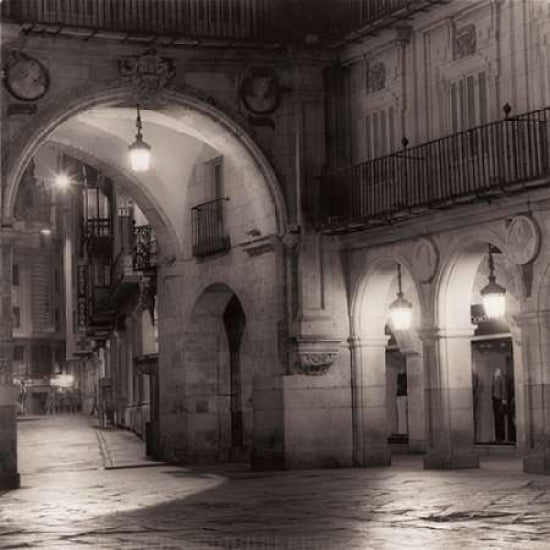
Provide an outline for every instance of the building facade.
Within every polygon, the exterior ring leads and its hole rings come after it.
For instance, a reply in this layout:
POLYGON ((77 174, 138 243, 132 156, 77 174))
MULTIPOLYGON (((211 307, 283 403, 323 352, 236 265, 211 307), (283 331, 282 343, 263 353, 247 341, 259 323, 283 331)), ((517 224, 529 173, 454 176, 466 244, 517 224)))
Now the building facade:
POLYGON ((79 4, 4 2, 2 29, 4 84, 2 99, 1 427, 0 447, 5 480, 16 480, 11 297, 18 234, 16 210, 27 168, 47 149, 56 153, 55 170, 66 169, 80 199, 69 208, 80 225, 64 231, 75 243, 70 269, 65 261, 67 316, 82 341, 77 375, 90 412, 96 402, 104 421, 131 428, 145 437, 150 455, 183 463, 246 460, 255 468, 281 468, 390 465, 392 450, 424 453, 427 468, 476 467, 481 453, 503 446, 523 457, 525 471, 548 473, 548 308, 549 222, 550 8, 547 2, 517 0, 374 2, 162 2, 135 5, 125 0, 79 4), (140 111, 143 138, 152 148, 152 164, 147 172, 131 171, 126 158, 140 111), (481 306, 488 279, 506 288, 506 315, 494 321, 481 306), (403 330, 390 321, 390 306, 399 294, 412 304, 412 325, 403 330))

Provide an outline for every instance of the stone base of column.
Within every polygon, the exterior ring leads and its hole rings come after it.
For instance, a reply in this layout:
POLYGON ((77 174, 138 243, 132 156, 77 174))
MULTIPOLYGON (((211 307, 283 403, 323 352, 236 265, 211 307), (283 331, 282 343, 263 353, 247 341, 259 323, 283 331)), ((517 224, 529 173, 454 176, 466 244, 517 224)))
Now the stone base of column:
POLYGON ((523 459, 523 470, 525 473, 536 474, 550 475, 550 455, 536 455, 528 456, 523 459))
POLYGON ((20 475, 16 473, 14 474, 0 474, 0 490, 9 490, 18 489, 20 486, 20 475))
POLYGON ((445 455, 433 454, 425 457, 424 460, 424 469, 444 470, 449 469, 454 469, 479 468, 479 456, 473 454, 445 455))
POLYGON ((369 449, 367 453, 364 454, 357 466, 362 467, 383 467, 391 465, 391 452, 389 448, 382 448, 378 449, 369 449))

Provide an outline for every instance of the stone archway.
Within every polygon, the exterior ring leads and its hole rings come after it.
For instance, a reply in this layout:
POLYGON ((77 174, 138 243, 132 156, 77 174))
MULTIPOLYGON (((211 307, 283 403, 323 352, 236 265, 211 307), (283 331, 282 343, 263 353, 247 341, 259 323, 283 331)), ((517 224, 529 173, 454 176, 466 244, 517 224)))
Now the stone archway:
MULTIPOLYGON (((497 278, 507 289, 507 315, 510 326, 514 324, 513 318, 519 309, 520 291, 521 285, 516 268, 506 259, 506 246, 499 237, 489 232, 482 232, 474 237, 467 237, 457 244, 443 265, 436 287, 436 332, 425 339, 425 345, 428 349, 427 376, 429 389, 427 403, 430 432, 430 445, 424 466, 431 468, 460 468, 477 467, 479 463, 478 453, 474 445, 475 440, 472 348, 471 344, 475 327, 472 322, 471 311, 476 285, 480 286, 479 274, 483 261, 487 261, 487 253, 489 244, 500 252, 496 270, 497 278)), ((516 386, 522 378, 521 355, 514 341, 514 367, 516 386)))
MULTIPOLYGON (((166 89, 148 103, 147 108, 151 111, 161 113, 169 120, 178 121, 192 134, 220 150, 226 148, 241 155, 244 169, 258 177, 252 177, 264 186, 274 206, 278 234, 285 232, 288 221, 286 204, 275 173, 270 163, 260 148, 239 123, 218 108, 189 91, 183 93, 174 89, 166 89)), ((9 224, 15 202, 18 184, 26 167, 39 147, 57 127, 80 113, 101 107, 108 108, 133 106, 135 102, 135 90, 126 87, 114 86, 109 88, 91 89, 82 87, 45 105, 44 110, 33 119, 34 124, 27 127, 11 144, 4 152, 2 159, 2 168, 3 178, 1 219, 3 225, 9 224)))
POLYGON ((179 458, 186 462, 213 462, 248 459, 252 436, 252 418, 250 405, 250 386, 247 382, 250 374, 243 371, 242 357, 248 353, 247 318, 241 302, 235 293, 225 284, 216 283, 208 287, 201 293, 192 310, 184 350, 183 376, 186 386, 183 424, 185 424, 185 452, 179 458))
POLYGON ((386 348, 388 340, 385 330, 389 315, 389 305, 394 300, 397 286, 397 263, 403 267, 403 290, 407 298, 413 305, 413 322, 410 331, 395 331, 406 359, 410 398, 409 406, 414 413, 411 417, 411 436, 415 441, 415 447, 423 447, 425 437, 424 412, 423 364, 420 344, 416 336, 422 315, 419 293, 407 261, 398 256, 381 258, 361 278, 352 300, 352 403, 354 418, 354 460, 357 465, 367 466, 388 465, 391 461, 388 443, 388 419, 386 397, 386 348))

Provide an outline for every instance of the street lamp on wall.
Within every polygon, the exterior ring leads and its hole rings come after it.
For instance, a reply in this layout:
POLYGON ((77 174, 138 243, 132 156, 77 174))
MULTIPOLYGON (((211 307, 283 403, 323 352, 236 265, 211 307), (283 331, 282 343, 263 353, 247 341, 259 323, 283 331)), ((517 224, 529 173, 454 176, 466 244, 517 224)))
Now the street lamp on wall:
POLYGON ((137 111, 136 126, 137 130, 136 139, 129 147, 129 157, 132 170, 136 172, 144 172, 149 169, 151 157, 151 148, 147 143, 143 141, 142 126, 139 104, 137 107, 137 111))
POLYGON ((490 244, 489 246, 489 256, 488 260, 489 268, 488 284, 481 290, 481 294, 485 311, 488 318, 493 319, 505 316, 506 298, 506 289, 496 282, 494 263, 492 253, 494 252, 490 244))
POLYGON ((407 300, 404 297, 402 289, 402 284, 401 267, 399 263, 397 266, 398 272, 398 287, 397 298, 389 305, 391 321, 396 330, 407 330, 410 328, 412 319, 412 304, 407 300))

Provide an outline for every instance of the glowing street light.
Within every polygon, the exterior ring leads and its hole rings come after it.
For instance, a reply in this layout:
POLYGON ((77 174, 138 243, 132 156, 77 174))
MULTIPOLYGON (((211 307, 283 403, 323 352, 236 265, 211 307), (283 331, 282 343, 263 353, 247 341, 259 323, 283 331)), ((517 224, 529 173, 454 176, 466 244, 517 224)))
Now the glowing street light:
POLYGON ((144 172, 149 169, 151 158, 151 148, 147 143, 143 141, 142 126, 139 104, 137 107, 137 111, 136 126, 137 130, 136 139, 129 147, 129 157, 132 170, 136 172, 144 172))
POLYGON ((399 263, 397 266, 398 270, 398 287, 397 298, 390 305, 390 317, 396 330, 407 330, 410 328, 412 319, 412 304, 404 298, 402 288, 401 267, 399 263))
POLYGON ((489 245, 489 257, 488 261, 489 265, 489 270, 488 283, 481 291, 482 298, 485 311, 488 318, 493 319, 505 316, 506 298, 506 288, 496 283, 495 271, 491 245, 489 245))

